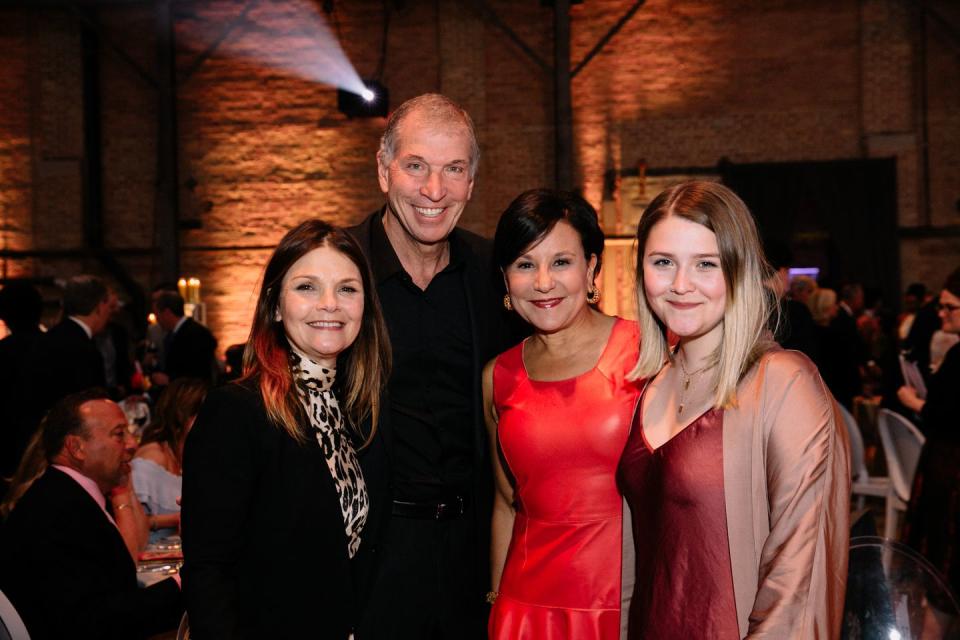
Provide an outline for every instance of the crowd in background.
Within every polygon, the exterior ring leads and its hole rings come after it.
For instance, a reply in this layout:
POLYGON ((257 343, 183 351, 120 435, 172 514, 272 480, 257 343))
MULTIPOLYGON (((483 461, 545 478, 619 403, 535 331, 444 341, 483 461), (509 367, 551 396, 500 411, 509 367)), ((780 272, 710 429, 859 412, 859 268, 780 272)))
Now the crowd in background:
POLYGON ((938 312, 940 291, 915 282, 907 287, 899 306, 883 300, 875 291, 866 290, 858 283, 841 284, 837 289, 819 285, 812 277, 802 275, 787 279, 785 266, 780 271, 783 278, 782 317, 776 336, 783 346, 804 352, 816 363, 825 381, 838 402, 853 412, 856 397, 880 403, 884 407, 909 415, 913 412, 898 400, 897 390, 904 383, 899 356, 915 364, 923 379, 928 383, 942 362, 948 350, 960 340, 956 334, 944 330, 938 312))
POLYGON ((120 403, 140 436, 152 408, 172 381, 187 377, 212 385, 229 375, 216 354, 217 341, 206 327, 185 314, 185 303, 175 287, 157 286, 151 297, 151 317, 156 320, 148 325, 147 318, 131 318, 114 290, 100 276, 78 275, 62 282, 59 321, 47 328, 40 324, 45 305, 37 288, 24 281, 14 281, 0 290, 0 315, 8 334, 0 343, 0 398, 4 407, 3 429, 0 433, 0 477, 8 479, 13 475, 30 439, 44 415, 61 397, 91 388, 105 388, 110 398, 120 403))

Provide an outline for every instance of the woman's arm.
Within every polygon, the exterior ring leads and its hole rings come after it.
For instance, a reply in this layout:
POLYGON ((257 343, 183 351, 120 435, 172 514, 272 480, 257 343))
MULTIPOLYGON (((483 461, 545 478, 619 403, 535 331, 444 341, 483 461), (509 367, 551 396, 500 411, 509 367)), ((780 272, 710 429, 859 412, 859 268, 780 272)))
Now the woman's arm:
POLYGON ((926 402, 918 396, 916 391, 912 386, 904 385, 897 390, 897 397, 902 404, 916 413, 920 414, 926 402))
POLYGON ((181 517, 179 513, 166 513, 168 514, 147 515, 147 522, 151 531, 163 529, 179 529, 181 517))
MULTIPOLYGON (((148 487, 154 482, 150 474, 135 466, 131 475, 132 483, 131 487, 141 502, 145 516, 145 523, 150 532, 161 529, 179 529, 180 523, 180 512, 158 514, 152 514, 149 504, 142 499, 144 493, 150 494, 148 487)), ((150 442, 140 447, 135 454, 135 458, 150 460, 169 472, 180 466, 173 463, 163 447, 158 442, 150 442)))
POLYGON ((132 474, 128 476, 126 484, 111 491, 109 498, 117 527, 134 562, 138 561, 140 553, 144 550, 149 538, 149 524, 147 516, 132 487, 132 474))
POLYGON ((513 506, 513 490, 500 462, 497 432, 498 420, 493 401, 493 370, 497 359, 493 359, 485 367, 483 373, 483 401, 485 420, 488 432, 493 469, 495 489, 491 527, 491 583, 494 593, 499 591, 501 578, 512 533, 515 512, 513 506))
POLYGON ((763 397, 756 410, 762 411, 758 422, 765 430, 764 462, 770 531, 763 543, 760 557, 758 589, 751 614, 748 638, 830 638, 839 633, 846 585, 850 486, 848 443, 831 396, 810 361, 795 352, 779 352, 767 368, 763 397))

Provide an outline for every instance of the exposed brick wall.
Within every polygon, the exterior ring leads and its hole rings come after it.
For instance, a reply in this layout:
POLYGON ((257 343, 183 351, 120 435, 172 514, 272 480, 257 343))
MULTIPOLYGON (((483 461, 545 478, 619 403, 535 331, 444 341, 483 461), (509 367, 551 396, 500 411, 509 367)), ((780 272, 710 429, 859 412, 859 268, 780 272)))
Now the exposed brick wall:
MULTIPOLYGON (((737 163, 896 156, 898 163, 899 222, 902 226, 960 224, 960 84, 960 59, 950 38, 930 24, 924 41, 913 8, 900 0, 782 0, 760 3, 737 0, 667 0, 647 3, 573 80, 575 176, 591 203, 601 204, 604 172, 647 162, 649 166, 714 166, 723 156, 737 163), (930 216, 926 218, 917 55, 919 42, 927 43, 930 216)), ((267 63, 320 61, 332 53, 304 35, 312 21, 293 2, 261 1, 240 21, 246 3, 236 0, 175 3, 181 218, 200 221, 202 228, 181 231, 182 273, 202 278, 208 320, 224 347, 245 339, 258 279, 270 248, 290 226, 312 215, 351 225, 382 203, 373 163, 384 120, 348 120, 336 110, 336 92, 301 69, 290 71, 267 63), (198 56, 222 36, 222 44, 198 66, 198 56)), ((466 227, 490 235, 503 208, 523 189, 552 184, 554 174, 553 77, 468 2, 411 2, 391 14, 382 81, 390 90, 393 105, 426 91, 443 91, 463 103, 477 121, 483 155, 474 198, 463 218, 466 227)), ((0 33, 6 64, 0 74, 0 230, 6 248, 72 249, 82 246, 82 94, 79 23, 64 11, 1 10, 0 33)), ((153 213, 157 138, 156 91, 107 46, 101 56, 106 246, 145 253, 121 256, 122 265, 147 289, 159 278, 153 213)), ((384 3, 379 0, 340 0, 334 26, 346 55, 362 77, 373 76, 380 60, 384 3)), ((156 57, 155 17, 151 6, 101 9, 102 32, 142 68, 153 74, 156 57)), ((553 13, 536 1, 489 0, 487 4, 549 67, 553 58, 553 13)), ((571 60, 577 64, 634 2, 630 0, 589 0, 572 8, 571 60)), ((933 287, 960 258, 960 243, 955 239, 902 241, 903 281, 922 279, 933 287)), ((104 271, 95 259, 4 260, 5 275, 64 275, 82 270, 104 271)), ((933 3, 949 20, 960 21, 947 3, 933 3)))
POLYGON ((157 176, 157 121, 154 115, 158 101, 156 91, 147 79, 156 76, 156 42, 152 7, 140 5, 132 8, 118 8, 101 12, 104 33, 108 34, 112 44, 132 57, 130 61, 124 60, 106 45, 102 47, 100 68, 101 99, 104 116, 102 124, 101 151, 106 170, 103 175, 104 243, 106 247, 127 248, 151 247, 154 236, 154 187, 157 176))
POLYGON ((83 202, 82 179, 84 149, 82 115, 81 40, 75 21, 63 12, 52 11, 29 15, 35 37, 29 53, 30 75, 27 86, 23 87, 31 96, 33 171, 33 244, 35 248, 46 249, 78 248, 83 242, 82 211, 83 202))
MULTIPOLYGON (((960 225, 960 82, 956 82, 960 75, 960 45, 955 38, 956 28, 960 23, 960 3, 939 2, 934 4, 938 12, 954 26, 952 34, 937 24, 928 22, 926 51, 928 95, 927 123, 929 139, 930 191, 931 225, 960 225)), ((960 262, 955 254, 955 263, 960 262)), ((955 243, 960 245, 960 239, 955 243)))
MULTIPOLYGON (((0 76, 0 248, 19 250, 30 248, 32 244, 32 186, 30 120, 29 64, 31 41, 31 21, 26 13, 11 13, 8 20, 0 20, 0 48, 7 58, 4 71, 0 76)), ((34 265, 20 262, 4 261, 1 275, 15 277, 28 274, 34 265)))

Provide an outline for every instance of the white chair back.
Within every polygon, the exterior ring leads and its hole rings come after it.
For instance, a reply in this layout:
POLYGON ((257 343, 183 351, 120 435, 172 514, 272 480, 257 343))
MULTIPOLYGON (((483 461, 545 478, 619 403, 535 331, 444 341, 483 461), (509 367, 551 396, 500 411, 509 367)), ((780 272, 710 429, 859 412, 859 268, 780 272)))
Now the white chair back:
POLYGON ((851 465, 851 475, 853 480, 862 480, 869 477, 865 460, 865 448, 863 438, 859 426, 851 413, 837 402, 837 406, 841 413, 848 435, 850 443, 851 465))
POLYGON ((878 417, 878 429, 883 446, 888 468, 888 472, 897 496, 905 502, 909 501, 913 480, 925 438, 921 432, 906 418, 890 410, 880 409, 878 417))
POLYGON ((19 640, 30 640, 29 634, 20 616, 8 598, 0 590, 0 639, 19 640))

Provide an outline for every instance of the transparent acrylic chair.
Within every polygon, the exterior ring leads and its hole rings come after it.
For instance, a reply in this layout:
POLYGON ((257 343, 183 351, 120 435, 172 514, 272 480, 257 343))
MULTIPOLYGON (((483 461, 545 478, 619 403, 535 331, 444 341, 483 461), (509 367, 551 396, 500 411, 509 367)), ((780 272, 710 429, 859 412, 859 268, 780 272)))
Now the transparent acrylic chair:
POLYGON ((841 638, 846 640, 960 640, 960 612, 955 595, 928 562, 912 549, 900 543, 874 536, 860 536, 851 539, 846 599, 841 638))

